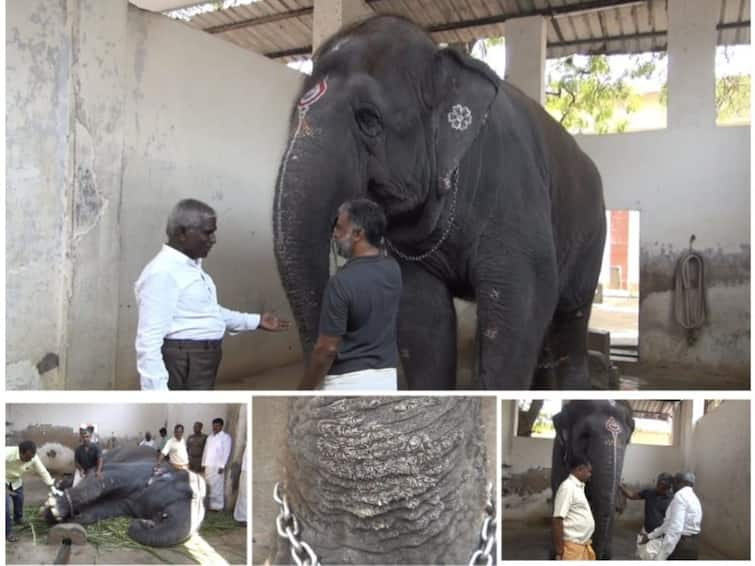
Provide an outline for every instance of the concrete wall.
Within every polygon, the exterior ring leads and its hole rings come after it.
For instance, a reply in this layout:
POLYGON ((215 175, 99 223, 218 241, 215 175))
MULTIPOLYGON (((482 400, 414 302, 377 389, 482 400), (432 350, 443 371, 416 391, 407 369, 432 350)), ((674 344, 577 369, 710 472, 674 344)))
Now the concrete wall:
MULTIPOLYGON (((105 440, 113 433, 118 437, 138 437, 148 430, 156 437, 160 427, 167 425, 170 435, 175 424, 183 424, 187 434, 191 434, 192 423, 198 420, 204 423, 204 432, 210 431, 212 418, 221 417, 228 422, 229 417, 238 413, 236 406, 225 404, 119 404, 112 403, 91 404, 8 404, 6 410, 7 428, 9 432, 19 432, 31 427, 46 426, 68 428, 74 434, 78 434, 78 426, 82 423, 96 424, 99 435, 105 440)), ((234 435, 234 430, 226 429, 230 434, 234 435)))
MULTIPOLYGON (((165 241, 165 221, 172 206, 181 198, 194 197, 209 203, 218 213, 217 243, 204 265, 217 284, 219 301, 228 308, 250 312, 272 310, 290 318, 287 301, 281 287, 274 260, 272 238, 272 199, 279 160, 286 141, 289 111, 302 77, 298 72, 168 18, 130 8, 128 23, 128 89, 122 213, 121 217, 122 245, 117 370, 117 388, 132 388, 137 386, 134 346, 137 316, 133 286, 140 272, 165 241)), ((258 370, 292 362, 300 356, 297 333, 293 331, 285 335, 257 332, 226 338, 219 380, 245 377, 258 370)))
MULTIPOLYGON (((277 543, 277 537, 274 526, 278 508, 272 499, 273 488, 276 482, 285 480, 285 448, 287 443, 288 397, 254 397, 252 404, 252 431, 253 445, 252 458, 253 470, 252 474, 253 544, 253 564, 261 564, 274 555, 277 543)), ((488 476, 492 482, 496 476, 496 403, 495 397, 484 397, 481 404, 481 418, 485 433, 488 462, 488 476)))
POLYGON ((597 136, 577 136, 578 143, 595 161, 602 175, 607 207, 614 209, 640 210, 640 291, 639 344, 641 360, 653 363, 700 365, 719 371, 748 374, 750 366, 750 127, 712 127, 597 136), (687 248, 691 234, 696 236, 694 247, 704 254, 707 291, 707 319, 696 343, 688 347, 685 335, 673 316, 673 274, 676 261, 687 248))
POLYGON ((111 388, 113 383, 117 313, 119 237, 118 233, 123 145, 123 123, 124 73, 127 0, 99 2, 88 0, 57 2, 15 0, 9 3, 6 23, 9 113, 7 149, 8 203, 8 303, 7 382, 9 388, 50 388, 65 385, 71 388, 111 388))
POLYGON ((70 72, 72 49, 65 2, 50 3, 43 0, 15 0, 6 4, 6 103, 11 110, 6 115, 6 296, 6 382, 9 389, 40 387, 41 382, 35 365, 48 353, 59 353, 64 326, 65 291, 62 283, 67 272, 66 247, 69 235, 66 219, 69 208, 71 166, 71 123, 72 89, 70 72))
POLYGON ((750 438, 750 401, 727 400, 719 407, 701 418, 694 427, 694 441, 695 449, 686 467, 694 471, 697 477, 696 491, 703 507, 702 535, 706 542, 730 558, 750 559, 750 499, 751 495, 750 438))

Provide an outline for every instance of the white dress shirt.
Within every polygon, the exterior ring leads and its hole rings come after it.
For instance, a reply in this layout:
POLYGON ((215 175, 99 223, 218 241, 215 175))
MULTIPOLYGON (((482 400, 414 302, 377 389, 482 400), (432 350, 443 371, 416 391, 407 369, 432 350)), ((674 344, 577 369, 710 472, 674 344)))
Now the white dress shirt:
POLYGON ((214 468, 225 468, 228 462, 231 452, 232 441, 230 435, 224 431, 222 431, 216 434, 212 434, 208 436, 205 446, 202 459, 202 466, 214 468))
POLYGON ((171 437, 166 443, 161 452, 164 456, 168 457, 169 460, 175 467, 183 469, 188 468, 189 460, 185 439, 182 436, 181 440, 177 440, 175 437, 171 437))
POLYGON ((194 260, 168 245, 163 245, 162 249, 144 269, 135 284, 135 293, 139 311, 135 344, 137 356, 137 367, 140 377, 141 389, 168 390, 168 373, 163 360, 161 349, 165 338, 192 340, 221 340, 227 328, 232 333, 257 329, 261 321, 260 315, 227 310, 218 304, 216 288, 212 278, 202 269, 201 260, 194 260))
POLYGON ((699 500, 691 487, 686 486, 676 492, 666 511, 663 524, 649 534, 648 538, 652 540, 663 536, 662 547, 654 559, 658 560, 666 560, 675 549, 681 537, 699 534, 701 529, 702 513, 702 508, 699 500))
POLYGON ((595 529, 594 519, 588 502, 585 495, 585 484, 571 474, 560 485, 554 499, 554 505, 553 518, 563 518, 563 534, 564 540, 580 544, 586 544, 590 541, 595 529))

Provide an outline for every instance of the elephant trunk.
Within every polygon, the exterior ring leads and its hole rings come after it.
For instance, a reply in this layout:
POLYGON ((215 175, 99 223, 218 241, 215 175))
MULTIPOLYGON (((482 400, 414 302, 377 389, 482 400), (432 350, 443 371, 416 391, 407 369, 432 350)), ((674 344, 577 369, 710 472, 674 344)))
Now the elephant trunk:
POLYGON ((313 138, 311 133, 306 135, 302 133, 304 123, 309 133, 313 127, 311 118, 300 116, 296 127, 290 139, 282 160, 277 179, 273 215, 274 249, 281 281, 297 324, 304 353, 308 358, 317 336, 322 295, 329 276, 329 250, 332 225, 339 204, 348 197, 348 191, 344 190, 342 156, 331 155, 332 150, 322 138, 313 138), (327 167, 339 169, 331 174, 325 171, 327 167))
MULTIPOLYGON (((292 511, 298 518, 301 528, 300 538, 311 545, 322 563, 467 563, 477 543, 486 499, 486 454, 482 436, 479 399, 453 397, 369 398, 308 397, 291 400, 288 429, 287 490, 292 511)), ((278 558, 283 558, 289 550, 281 547, 278 558)))
POLYGON ((591 452, 593 469, 592 477, 588 485, 589 499, 595 523, 595 531, 593 537, 593 545, 597 559, 610 559, 613 528, 615 517, 618 488, 622 470, 625 447, 621 441, 610 436, 595 439, 591 452))

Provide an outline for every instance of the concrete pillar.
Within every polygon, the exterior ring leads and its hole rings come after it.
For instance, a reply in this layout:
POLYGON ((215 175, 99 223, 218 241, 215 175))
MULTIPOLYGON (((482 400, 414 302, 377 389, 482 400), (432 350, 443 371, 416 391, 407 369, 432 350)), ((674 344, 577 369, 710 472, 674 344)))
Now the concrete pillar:
POLYGON ((75 125, 73 185, 69 212, 72 223, 68 252, 72 263, 68 281, 67 340, 65 371, 66 389, 110 389, 114 386, 118 315, 120 243, 120 207, 125 123, 126 119, 125 102, 126 86, 128 1, 124 0, 105 2, 90 0, 80 0, 72 4, 77 7, 72 21, 73 59, 71 67, 74 101, 72 120, 75 125))
POLYGON ((668 128, 687 128, 714 127, 716 118, 715 97, 715 72, 716 26, 720 10, 720 0, 668 0, 668 128))
POLYGON ((313 53, 329 37, 346 25, 374 14, 371 8, 362 0, 315 0, 313 18, 313 53))
POLYGON ((238 493, 239 486, 232 481, 236 475, 236 472, 240 473, 242 455, 247 441, 247 410, 246 405, 230 405, 228 409, 226 420, 226 430, 231 436, 233 441, 232 450, 226 475, 225 490, 225 511, 233 511, 238 493))
POLYGON ((505 22, 506 68, 506 79, 519 88, 526 94, 541 104, 545 103, 545 66, 547 31, 545 18, 541 16, 532 16, 512 19, 505 22))
POLYGON ((502 421, 501 430, 501 447, 502 453, 501 460, 504 468, 512 466, 512 457, 514 436, 516 435, 517 400, 503 400, 501 417, 502 421))

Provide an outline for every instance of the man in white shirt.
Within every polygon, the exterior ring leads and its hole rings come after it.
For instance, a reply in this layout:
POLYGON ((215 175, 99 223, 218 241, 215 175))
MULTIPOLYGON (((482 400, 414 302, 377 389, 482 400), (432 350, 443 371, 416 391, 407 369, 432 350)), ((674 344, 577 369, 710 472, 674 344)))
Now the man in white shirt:
POLYGON ((206 482, 209 493, 208 502, 208 509, 212 511, 222 511, 224 506, 224 474, 231 452, 232 441, 230 435, 223 430, 224 422, 222 418, 217 418, 212 421, 213 433, 207 437, 201 464, 204 469, 206 482))
POLYGON ((135 284, 135 293, 139 311, 135 344, 141 389, 153 390, 198 389, 213 389, 222 354, 221 343, 227 329, 232 333, 261 329, 269 331, 284 331, 291 325, 270 313, 252 314, 225 309, 218 304, 216 288, 212 279, 202 268, 201 259, 206 257, 216 240, 215 234, 217 226, 215 211, 203 202, 187 198, 176 205, 169 216, 166 229, 168 242, 144 269, 135 284))
POLYGON ((154 441, 150 432, 145 432, 143 440, 140 442, 138 446, 145 446, 151 448, 155 448, 154 441))
POLYGON ((700 502, 693 489, 696 479, 694 474, 690 472, 683 472, 675 475, 674 480, 675 494, 666 512, 663 524, 643 538, 643 543, 662 537, 661 548, 655 556, 655 560, 698 560, 698 540, 701 529, 702 509, 700 502))
POLYGON ((595 524, 588 500, 585 495, 585 483, 591 478, 592 470, 590 462, 584 457, 574 456, 570 464, 570 475, 560 485, 554 498, 553 523, 552 521, 553 539, 556 560, 595 560, 596 556, 591 545, 591 538, 595 529, 595 524))
POLYGON ((177 424, 174 428, 174 436, 167 441, 162 449, 157 454, 157 465, 154 467, 157 468, 162 460, 167 457, 172 465, 178 469, 189 470, 189 459, 185 441, 183 437, 184 429, 183 425, 177 424))

